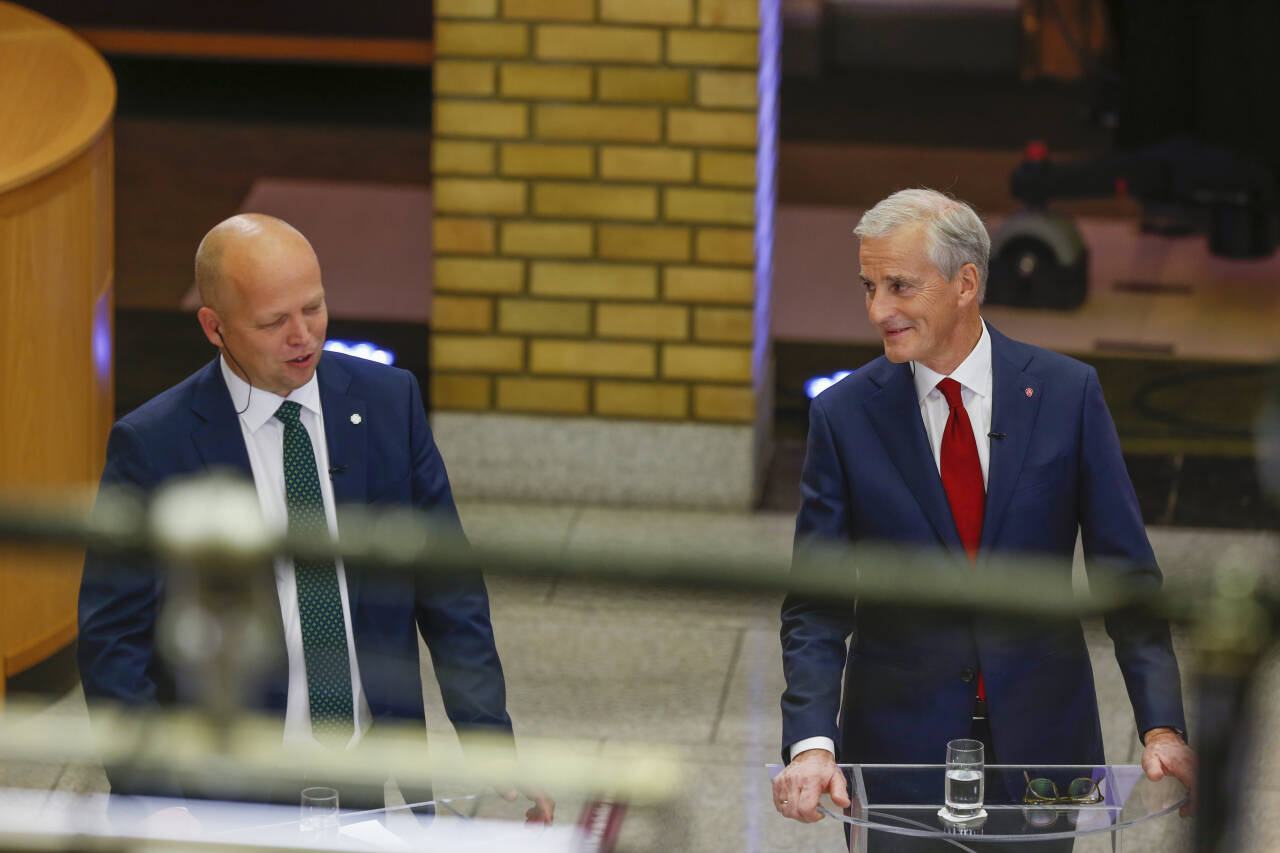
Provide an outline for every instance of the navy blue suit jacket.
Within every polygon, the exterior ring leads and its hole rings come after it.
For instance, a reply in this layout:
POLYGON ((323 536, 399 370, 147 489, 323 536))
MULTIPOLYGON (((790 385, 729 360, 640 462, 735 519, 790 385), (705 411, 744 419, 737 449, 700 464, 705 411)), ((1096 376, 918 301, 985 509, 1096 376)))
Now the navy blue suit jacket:
MULTIPOLYGON (((347 562, 346 569, 353 633, 363 687, 374 721, 424 718, 417 635, 420 629, 430 653, 448 715, 456 726, 510 731, 503 674, 493 638, 486 590, 481 576, 380 576, 347 562)), ((317 372, 327 445, 339 518, 345 505, 410 506, 432 511, 461 530, 444 465, 430 434, 417 381, 406 371, 327 351, 318 362, 317 372)), ((79 603, 79 663, 86 696, 140 705, 173 701, 175 677, 156 648, 156 615, 165 595, 166 575, 151 565, 108 559, 92 552, 87 556, 79 603)), ((216 360, 114 424, 110 435, 102 484, 125 483, 150 491, 172 478, 215 469, 231 469, 251 479, 252 475, 238 418, 216 360)), ((262 709, 283 711, 288 688, 282 623, 280 627, 280 665, 249 698, 262 709)))
MULTIPOLYGON (((1065 356, 1011 340, 989 327, 993 349, 992 431, 1006 437, 991 440, 987 503, 977 564, 969 566, 925 432, 909 365, 878 358, 813 399, 795 542, 797 558, 819 541, 922 547, 940 556, 938 571, 981 572, 993 554, 1060 558, 1056 589, 1069 590, 1072 557, 1079 529, 1091 578, 1109 572, 1156 590, 1163 579, 1149 544, 1115 429, 1093 368, 1065 356)), ((787 687, 782 699, 784 747, 811 735, 833 738, 841 762, 941 763, 948 740, 970 735, 976 671, 984 673, 994 751, 1000 763, 1102 764, 1103 750, 1090 660, 1079 621, 980 616, 861 603, 856 607, 793 595, 783 602, 781 635, 787 687)), ((1185 728, 1178 671, 1166 623, 1126 612, 1106 619, 1140 732, 1159 726, 1185 728)))

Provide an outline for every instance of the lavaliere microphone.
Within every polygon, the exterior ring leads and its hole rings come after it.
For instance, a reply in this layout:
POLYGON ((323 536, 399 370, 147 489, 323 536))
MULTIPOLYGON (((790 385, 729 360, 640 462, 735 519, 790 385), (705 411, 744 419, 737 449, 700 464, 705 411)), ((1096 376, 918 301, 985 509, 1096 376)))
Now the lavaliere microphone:
POLYGON ((1007 434, 1002 432, 993 432, 988 432, 988 437, 994 439, 1001 440, 1007 437, 1007 434))

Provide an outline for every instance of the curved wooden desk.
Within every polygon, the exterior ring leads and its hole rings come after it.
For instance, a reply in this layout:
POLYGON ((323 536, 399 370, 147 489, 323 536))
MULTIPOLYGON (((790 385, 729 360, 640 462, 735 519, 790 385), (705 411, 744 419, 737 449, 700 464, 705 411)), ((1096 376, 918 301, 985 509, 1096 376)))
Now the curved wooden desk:
MULTIPOLYGON (((70 31, 34 13, 0 0, 0 171, 0 394, 4 407, 0 422, 0 489, 28 495, 50 488, 91 487, 100 473, 113 412, 112 375, 113 184, 111 123, 115 102, 115 82, 103 58, 70 31)), ((75 638, 77 592, 82 554, 78 549, 26 549, 0 548, 0 702, 6 679, 49 656, 75 638)))

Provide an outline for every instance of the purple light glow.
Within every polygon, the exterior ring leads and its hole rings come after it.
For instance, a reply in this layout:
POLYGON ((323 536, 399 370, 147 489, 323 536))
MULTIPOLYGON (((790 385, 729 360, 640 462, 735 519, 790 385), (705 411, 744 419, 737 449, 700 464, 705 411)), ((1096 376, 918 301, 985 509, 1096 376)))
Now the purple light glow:
POLYGON ((767 379, 771 344, 770 333, 772 279, 778 126, 778 91, 780 68, 781 17, 781 0, 760 0, 759 56, 755 210, 755 302, 752 364, 755 383, 758 389, 767 379))

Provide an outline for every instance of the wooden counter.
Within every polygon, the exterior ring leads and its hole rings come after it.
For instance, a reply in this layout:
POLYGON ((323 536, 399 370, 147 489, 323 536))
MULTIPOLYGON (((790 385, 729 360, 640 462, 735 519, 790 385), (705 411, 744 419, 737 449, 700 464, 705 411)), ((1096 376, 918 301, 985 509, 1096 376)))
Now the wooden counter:
MULTIPOLYGON (((89 488, 100 475, 112 414, 113 170, 111 124, 115 103, 115 82, 102 56, 69 30, 27 10, 0 0, 0 225, 0 433, 0 489, 34 494, 46 489, 89 488)), ((75 638, 77 592, 82 554, 74 549, 8 549, 0 550, 0 702, 5 680, 49 656, 75 638)))

